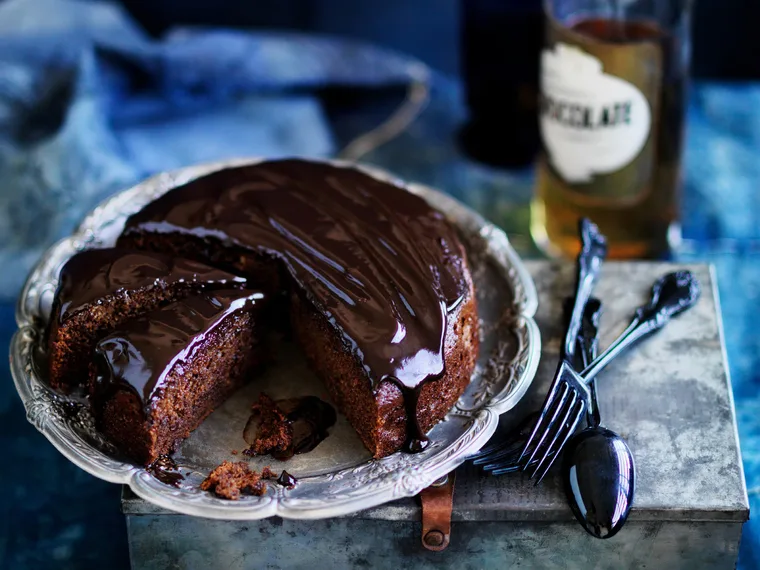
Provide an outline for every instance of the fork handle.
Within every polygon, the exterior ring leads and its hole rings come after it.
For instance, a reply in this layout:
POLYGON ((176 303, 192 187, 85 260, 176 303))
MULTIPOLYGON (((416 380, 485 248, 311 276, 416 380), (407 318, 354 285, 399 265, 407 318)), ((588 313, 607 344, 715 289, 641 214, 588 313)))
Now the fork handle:
POLYGON ((565 335, 562 358, 572 362, 574 358, 577 339, 582 324, 583 314, 600 271, 602 262, 606 256, 607 250, 606 238, 600 232, 597 226, 585 217, 579 221, 579 233, 581 241, 581 250, 577 258, 576 269, 576 287, 572 310, 565 335))
POLYGON ((700 290, 698 282, 692 273, 688 271, 679 271, 666 274, 655 282, 652 288, 652 293, 650 301, 637 309, 631 322, 627 328, 612 344, 608 349, 583 370, 580 374, 586 384, 590 383, 599 372, 623 351, 640 340, 663 328, 673 317, 690 308, 699 300, 700 290))

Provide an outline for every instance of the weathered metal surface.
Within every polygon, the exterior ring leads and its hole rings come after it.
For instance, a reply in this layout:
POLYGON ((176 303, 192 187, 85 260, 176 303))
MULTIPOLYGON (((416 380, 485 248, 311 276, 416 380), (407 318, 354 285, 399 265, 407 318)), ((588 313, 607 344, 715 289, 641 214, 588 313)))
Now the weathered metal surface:
POLYGON ((575 523, 534 523, 464 522, 453 525, 451 543, 444 552, 430 552, 421 547, 419 539, 420 525, 413 522, 345 519, 298 521, 275 518, 250 523, 199 519, 190 517, 145 515, 128 517, 128 526, 133 570, 157 570, 161 569, 204 570, 215 568, 230 570, 290 569, 295 570, 375 568, 427 570, 449 568, 460 570, 506 568, 566 570, 570 568, 601 570, 651 569, 684 570, 718 570, 735 568, 741 523, 695 522, 629 522, 616 537, 605 541, 591 537, 575 523))

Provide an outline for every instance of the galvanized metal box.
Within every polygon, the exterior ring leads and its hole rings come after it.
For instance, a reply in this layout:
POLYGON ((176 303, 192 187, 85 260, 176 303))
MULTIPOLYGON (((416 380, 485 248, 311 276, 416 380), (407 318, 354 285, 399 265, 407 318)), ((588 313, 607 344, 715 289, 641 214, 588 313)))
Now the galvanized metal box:
MULTIPOLYGON (((749 509, 741 461, 714 274, 707 265, 691 266, 702 284, 702 297, 697 306, 653 338, 619 359, 598 380, 602 422, 626 438, 636 458, 638 478, 636 497, 628 524, 614 539, 598 540, 585 533, 572 517, 555 472, 538 488, 521 476, 489 477, 467 464, 457 471, 451 543, 443 553, 423 550, 420 535, 421 508, 415 499, 403 500, 343 518, 309 521, 273 519, 245 522, 209 520, 174 514, 150 505, 124 488, 122 506, 127 519, 132 567, 141 570, 171 568, 204 569, 315 568, 489 568, 494 567, 619 569, 624 568, 710 569, 735 567, 743 522, 748 519, 749 509)), ((506 430, 529 411, 539 406, 555 368, 559 350, 561 300, 572 288, 573 266, 531 261, 528 265, 539 291, 540 305, 537 317, 543 336, 543 358, 535 383, 519 407, 503 417, 500 429, 506 430)), ((658 263, 608 263, 595 293, 603 300, 602 347, 624 328, 633 310, 646 299, 653 280, 675 266, 658 263)))

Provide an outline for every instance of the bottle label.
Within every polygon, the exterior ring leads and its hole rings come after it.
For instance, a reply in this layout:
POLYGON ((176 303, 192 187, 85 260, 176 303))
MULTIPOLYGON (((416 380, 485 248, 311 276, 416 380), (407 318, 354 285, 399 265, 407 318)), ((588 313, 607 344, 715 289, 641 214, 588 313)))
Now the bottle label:
POLYGON ((544 50, 542 57, 542 70, 541 131, 550 163, 568 183, 589 183, 598 175, 613 173, 628 165, 639 155, 647 141, 651 128, 651 109, 645 96, 632 84, 620 78, 605 73, 600 60, 575 47, 558 42, 552 50, 544 50))
POLYGON ((555 25, 550 32, 550 40, 541 57, 541 93, 540 126, 546 165, 560 181, 565 198, 580 204, 595 205, 629 204, 638 202, 651 192, 655 153, 653 130, 658 114, 657 95, 659 91, 660 60, 658 47, 650 42, 627 44, 612 44, 593 40, 555 25))

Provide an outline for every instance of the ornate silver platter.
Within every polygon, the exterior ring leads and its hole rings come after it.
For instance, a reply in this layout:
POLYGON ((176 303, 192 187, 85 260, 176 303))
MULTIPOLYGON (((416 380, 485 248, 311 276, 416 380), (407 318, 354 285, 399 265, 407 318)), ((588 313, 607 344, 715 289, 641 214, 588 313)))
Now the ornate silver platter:
MULTIPOLYGON (((478 296, 482 344, 480 358, 469 388, 448 416, 429 433, 432 443, 423 453, 412 455, 401 453, 373 461, 342 415, 328 438, 313 451, 282 463, 267 457, 249 460, 257 470, 268 464, 276 472, 285 468, 300 480, 292 491, 272 483, 263 497, 245 497, 238 501, 225 501, 199 489, 199 483, 220 461, 241 459, 231 451, 246 448, 242 434, 253 400, 262 389, 276 399, 311 394, 330 400, 295 348, 284 344, 278 363, 231 398, 215 412, 186 440, 174 456, 184 479, 177 488, 160 482, 146 468, 118 460, 114 450, 96 432, 88 408, 48 389, 39 372, 45 368, 41 343, 62 263, 79 250, 113 245, 127 217, 169 189, 199 176, 224 167, 257 162, 250 159, 192 167, 154 177, 105 201, 86 218, 75 234, 50 248, 30 274, 18 303, 16 317, 19 329, 11 342, 11 370, 30 422, 68 459, 97 478, 128 485, 138 496, 166 509, 190 515, 231 520, 259 519, 275 515, 296 519, 313 519, 344 515, 404 497, 413 496, 464 462, 467 456, 480 449, 495 431, 499 415, 513 408, 523 396, 536 373, 540 352, 540 335, 533 318, 538 300, 533 282, 503 232, 449 196, 417 184, 404 185, 444 213, 458 227, 467 247, 478 296)), ((382 170, 360 167, 372 176, 398 184, 403 184, 382 170)), ((339 167, 349 163, 332 162, 339 167)))

